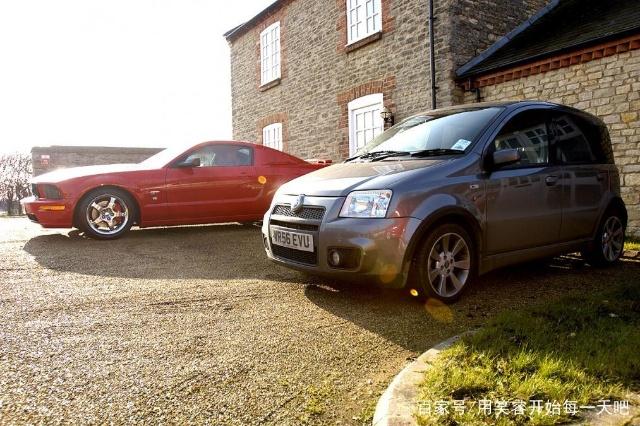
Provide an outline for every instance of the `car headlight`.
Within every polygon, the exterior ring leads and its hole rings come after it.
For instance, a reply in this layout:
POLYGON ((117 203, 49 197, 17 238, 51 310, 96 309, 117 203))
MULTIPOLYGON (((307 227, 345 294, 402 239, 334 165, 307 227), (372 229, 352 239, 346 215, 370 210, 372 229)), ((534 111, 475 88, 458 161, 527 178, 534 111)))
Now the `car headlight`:
POLYGON ((355 191, 350 193, 347 197, 343 205, 340 213, 340 217, 359 218, 385 218, 392 195, 392 190, 373 190, 371 191, 355 191))

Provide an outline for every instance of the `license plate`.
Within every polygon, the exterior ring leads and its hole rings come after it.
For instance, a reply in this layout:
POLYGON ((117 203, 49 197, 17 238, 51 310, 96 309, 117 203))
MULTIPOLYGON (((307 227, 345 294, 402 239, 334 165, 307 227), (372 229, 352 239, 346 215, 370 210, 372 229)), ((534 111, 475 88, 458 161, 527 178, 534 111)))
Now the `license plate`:
POLYGON ((295 232, 275 227, 270 227, 271 241, 274 244, 289 248, 309 252, 314 252, 314 246, 313 235, 304 233, 295 232))

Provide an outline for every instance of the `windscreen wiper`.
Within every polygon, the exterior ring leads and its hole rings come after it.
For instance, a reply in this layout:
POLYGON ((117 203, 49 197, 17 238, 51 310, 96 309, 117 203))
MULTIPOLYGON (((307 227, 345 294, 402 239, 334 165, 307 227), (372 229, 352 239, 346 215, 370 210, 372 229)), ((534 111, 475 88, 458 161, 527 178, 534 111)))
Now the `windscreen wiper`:
POLYGON ((390 157, 399 156, 406 156, 412 153, 405 151, 399 151, 385 150, 383 151, 378 151, 370 152, 357 156, 352 157, 346 160, 346 162, 356 159, 371 159, 371 161, 379 161, 386 158, 390 157))
POLYGON ((462 150, 451 149, 445 148, 439 148, 437 149, 428 149, 412 152, 411 155, 413 157, 424 157, 444 155, 458 155, 466 153, 462 150))

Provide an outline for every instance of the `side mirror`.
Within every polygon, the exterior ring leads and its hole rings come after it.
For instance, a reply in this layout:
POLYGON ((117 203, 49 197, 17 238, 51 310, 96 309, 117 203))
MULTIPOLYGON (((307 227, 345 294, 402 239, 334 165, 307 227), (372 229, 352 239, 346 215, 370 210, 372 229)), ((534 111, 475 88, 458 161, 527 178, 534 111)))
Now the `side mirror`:
POLYGON ((176 163, 175 166, 177 168, 193 168, 200 167, 201 161, 199 160, 201 159, 196 157, 189 160, 176 163))
POLYGON ((517 149, 503 149, 493 153, 493 160, 492 164, 493 168, 497 168, 509 165, 516 163, 521 160, 521 152, 517 149))

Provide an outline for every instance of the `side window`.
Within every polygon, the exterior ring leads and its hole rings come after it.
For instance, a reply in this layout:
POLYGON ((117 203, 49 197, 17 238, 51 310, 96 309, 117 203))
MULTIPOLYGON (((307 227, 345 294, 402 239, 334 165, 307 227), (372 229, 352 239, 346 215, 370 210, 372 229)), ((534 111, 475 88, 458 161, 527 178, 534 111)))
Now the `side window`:
POLYGON ((354 43, 373 34, 382 30, 382 13, 381 0, 346 0, 347 4, 347 18, 348 44, 354 43))
POLYGON ((556 137, 557 157, 559 162, 565 164, 583 164, 608 163, 602 148, 601 133, 597 125, 592 124, 582 118, 566 113, 555 113, 552 120, 556 137))
POLYGON ((186 157, 185 161, 189 161, 196 158, 200 158, 200 167, 209 167, 250 166, 253 162, 253 150, 249 147, 226 145, 208 145, 193 152, 186 157))
POLYGON ((547 126, 547 111, 532 110, 523 112, 512 118, 500 131, 493 143, 493 147, 496 151, 506 149, 516 149, 520 151, 521 156, 521 160, 517 163, 510 167, 514 168, 547 164, 549 160, 549 146, 547 126))
POLYGON ((282 123, 274 123, 263 128, 263 145, 283 152, 282 127, 282 123))
POLYGON ((281 77, 281 62, 280 29, 280 22, 276 22, 264 30, 260 35, 261 85, 264 85, 281 77))
POLYGON ((348 103, 349 133, 350 146, 349 155, 351 156, 361 149, 374 138, 384 131, 384 124, 380 115, 383 108, 383 94, 379 93, 358 98, 348 103))

